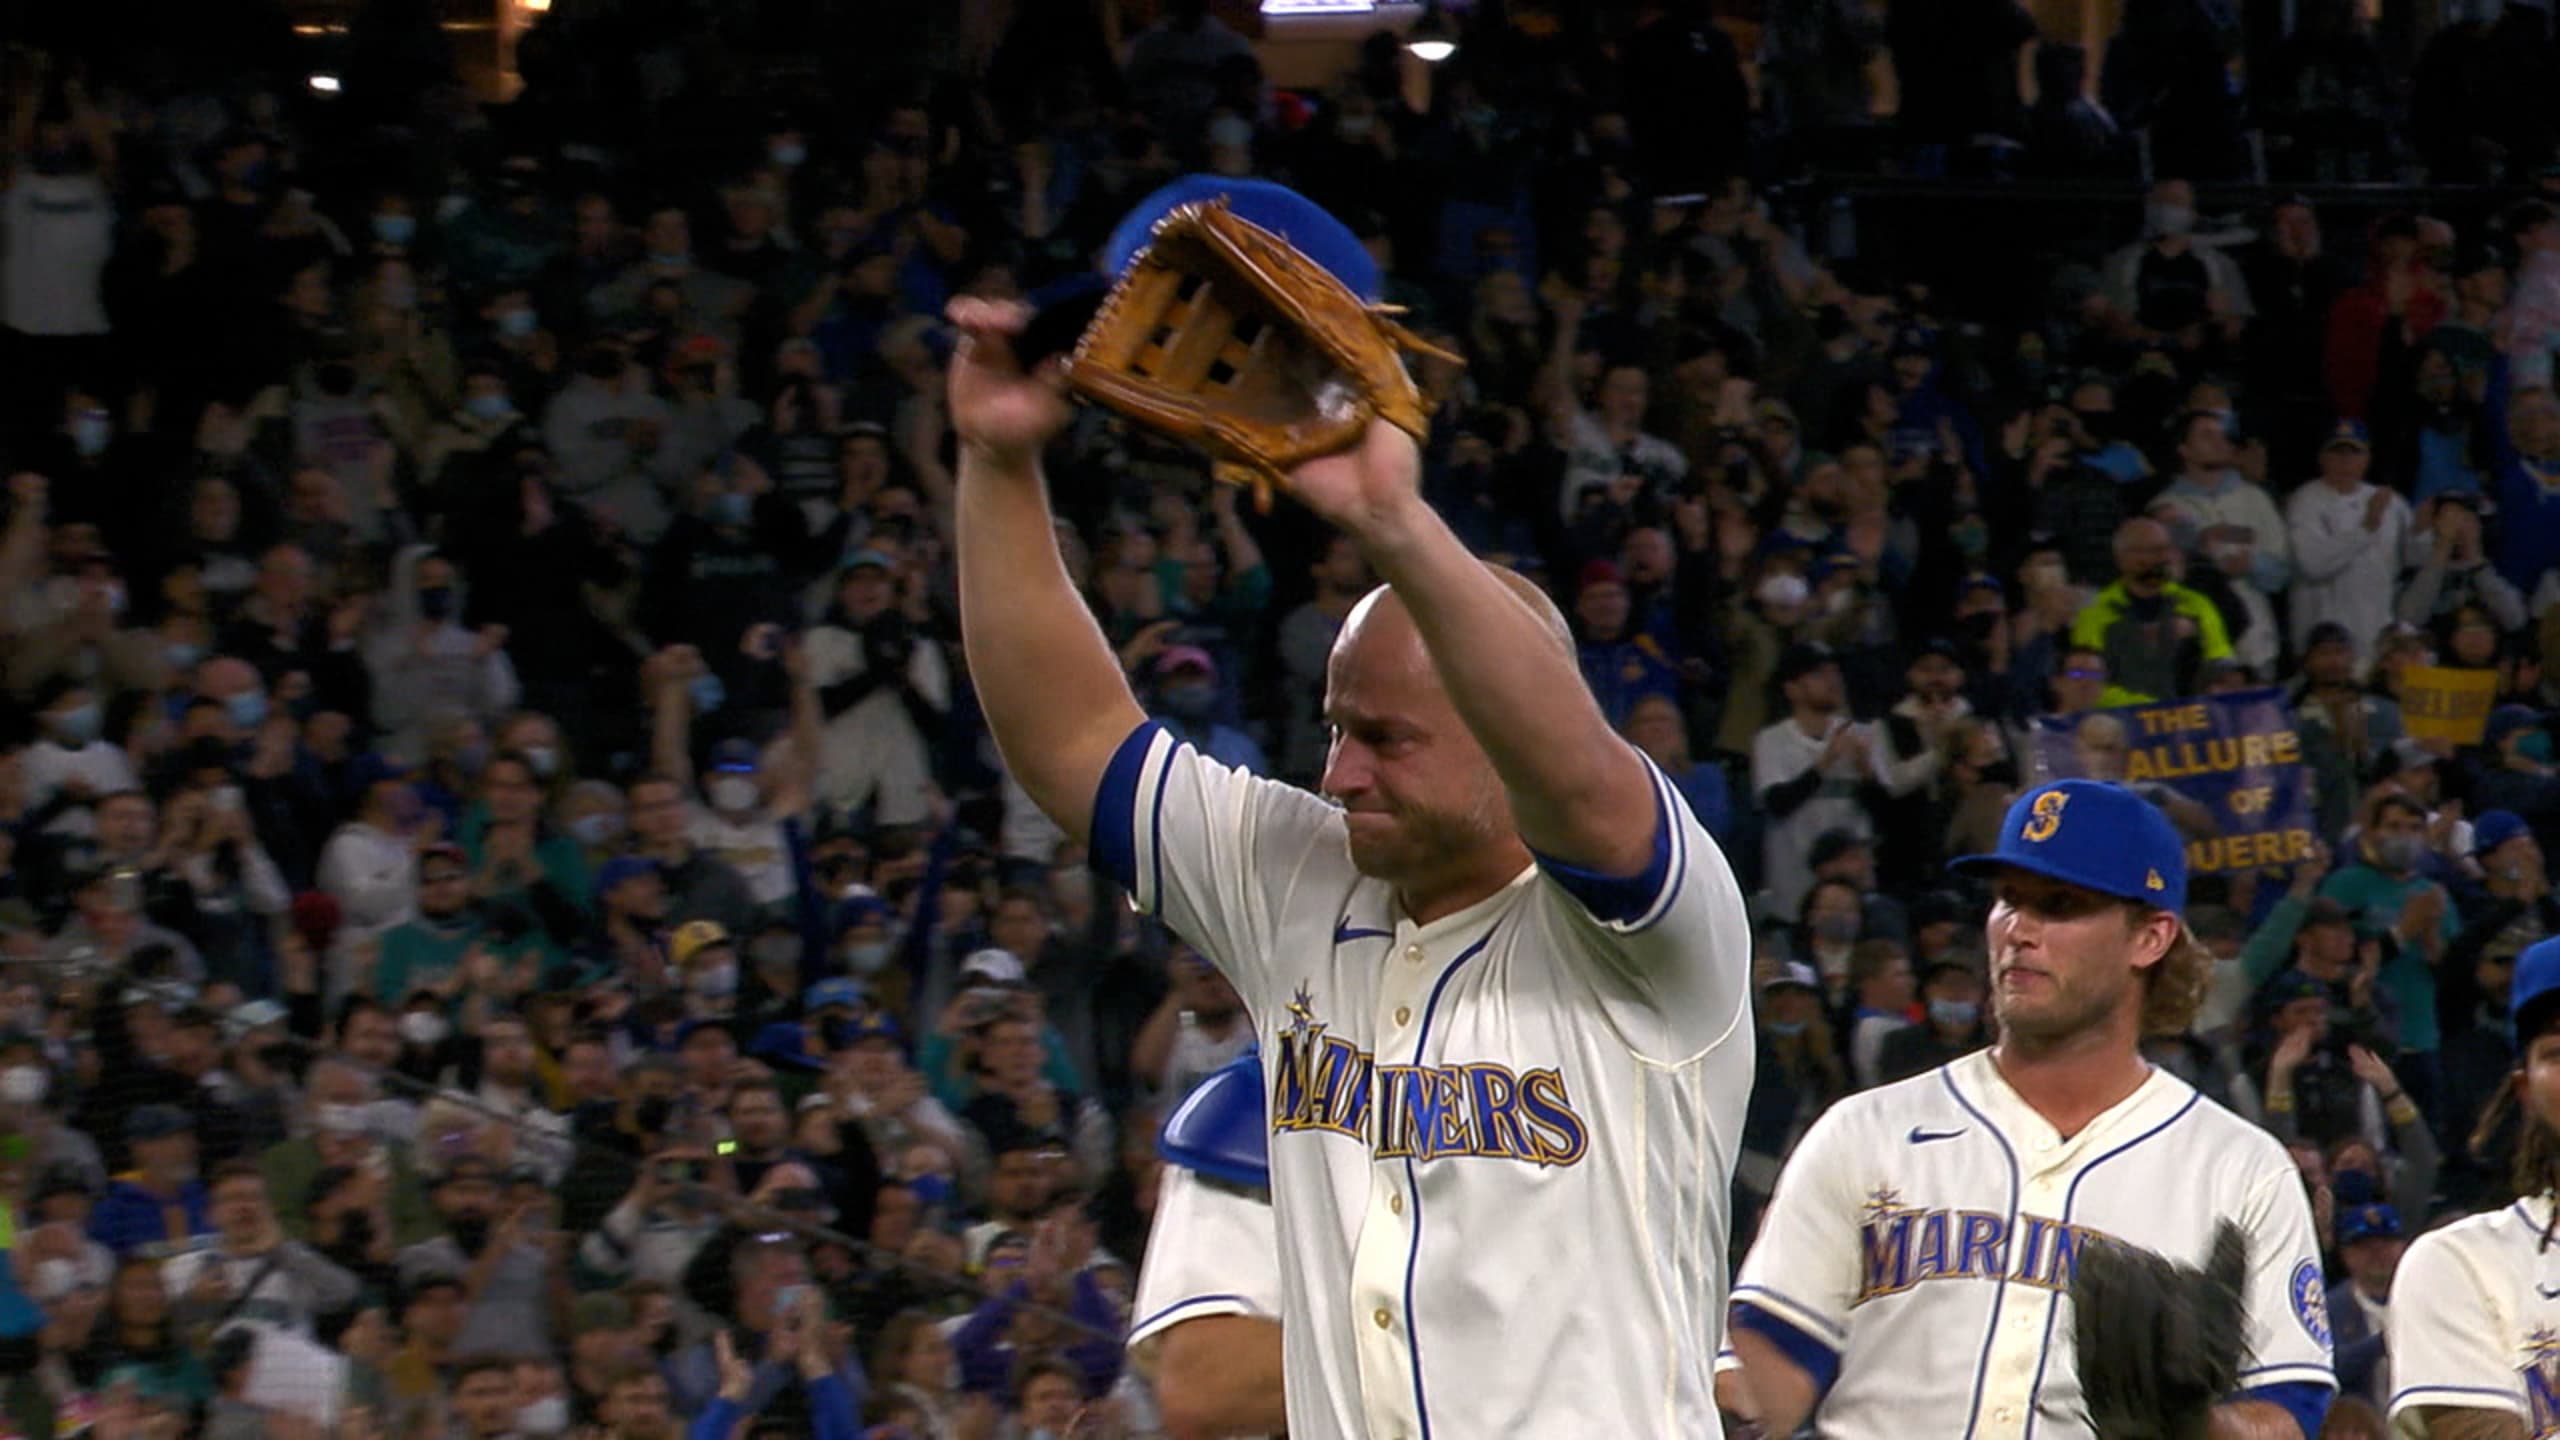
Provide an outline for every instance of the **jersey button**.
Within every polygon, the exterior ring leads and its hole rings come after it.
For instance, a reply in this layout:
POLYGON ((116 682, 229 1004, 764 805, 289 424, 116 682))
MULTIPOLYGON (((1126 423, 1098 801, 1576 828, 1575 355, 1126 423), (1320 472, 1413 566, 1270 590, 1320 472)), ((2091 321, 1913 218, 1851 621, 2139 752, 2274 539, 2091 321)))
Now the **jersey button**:
POLYGON ((1404 1208, 1404 1202, 1401 1194, 1391 1194, 1389 1202, 1390 1213, 1400 1216, 1404 1208))
POLYGON ((1392 1318, 1388 1310, 1384 1307, 1380 1307, 1373 1311, 1372 1319, 1375 1325, 1382 1330, 1390 1328, 1392 1323, 1392 1318))
POLYGON ((1410 1007, 1398 1006, 1394 1013, 1394 1021, 1399 1026, 1409 1025, 1411 1018, 1410 1007))
POLYGON ((1421 963, 1425 958, 1425 953, 1421 945, 1416 944, 1406 947, 1404 955, 1407 960, 1414 963, 1421 963))

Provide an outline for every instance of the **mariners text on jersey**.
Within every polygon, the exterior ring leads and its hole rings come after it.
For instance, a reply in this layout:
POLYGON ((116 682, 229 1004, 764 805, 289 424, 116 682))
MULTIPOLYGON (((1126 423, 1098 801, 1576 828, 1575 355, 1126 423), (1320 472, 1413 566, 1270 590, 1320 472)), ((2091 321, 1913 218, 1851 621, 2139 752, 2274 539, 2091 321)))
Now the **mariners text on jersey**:
POLYGON ((1687 1437, 1715 1432, 1711 1365, 1722 1331, 1729 1184, 1753 1069, 1748 926, 1739 891, 1709 836, 1657 770, 1652 860, 1635 876, 1599 876, 1540 860, 1465 909, 1417 923, 1390 886, 1352 865, 1342 811, 1317 796, 1214 764, 1150 723, 1126 739, 1096 795, 1095 859, 1235 981, 1263 1041, 1281 1288, 1285 1388, 1292 1440, 1467 1440, 1479 1436, 1687 1437))
POLYGON ((2089 1238, 2103 1234, 2191 1264, 2203 1261, 2217 1221, 2231 1218, 2250 1238, 2242 1396, 2283 1407, 2311 1435, 2335 1386, 2311 1212, 2293 1164, 2273 1136, 2206 1100, 2166 1071, 2155 1071, 2129 1096, 2070 1135, 2062 1135, 2009 1086, 1986 1051, 1919 1077, 1846 1098, 1824 1114, 1790 1156, 1734 1289, 1733 1325, 1767 1340, 1814 1380, 1821 1398, 1813 1422, 1823 1440, 1892 1440, 1921 1435, 1982 1440, 2081 1440, 2089 1435, 2078 1379, 2068 1282, 2089 1238))
POLYGON ((1426 1161, 1458 1156, 1510 1159, 1541 1166, 1570 1165, 1583 1160, 1589 1145, 1589 1128, 1574 1110, 1564 1077, 1553 1067, 1519 1073, 1501 1063, 1381 1064, 1348 1040, 1328 1035, 1325 1023, 1315 1018, 1313 997, 1302 984, 1289 1005, 1292 1023, 1275 1036, 1270 1124, 1275 1133, 1296 1130, 1328 1131, 1363 1141, 1380 1159, 1409 1157, 1426 1161))
POLYGON ((1994 1211, 1933 1209, 1904 1206, 1896 1190, 1880 1186, 1867 1200, 1867 1218, 1860 1228, 1861 1281, 1854 1305, 1899 1293, 1933 1280, 1998 1279, 2055 1291, 2068 1287, 2082 1238, 2098 1232, 2060 1220, 2023 1212, 2014 1217, 1994 1211))

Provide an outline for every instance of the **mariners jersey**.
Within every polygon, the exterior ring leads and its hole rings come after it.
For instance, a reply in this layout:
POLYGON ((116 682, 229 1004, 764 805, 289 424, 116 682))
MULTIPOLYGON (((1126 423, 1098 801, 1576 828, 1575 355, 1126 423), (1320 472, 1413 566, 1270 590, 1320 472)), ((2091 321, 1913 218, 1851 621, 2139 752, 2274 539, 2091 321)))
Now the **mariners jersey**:
POLYGON ((2066 1292, 2079 1244, 2105 1234, 2192 1265, 2206 1262, 2216 1221, 2231 1218, 2250 1240, 2243 1392, 2310 1414, 2307 1435, 2334 1384, 2324 1285, 2312 1218, 2297 1170, 2279 1142, 2159 1068, 2131 1095, 2066 1139, 2009 1087, 1986 1051, 1918 1077, 1841 1100, 1814 1125, 1786 1165, 1734 1291, 1734 1325, 1769 1337, 1827 1388, 1814 1422, 1825 1440, 1924 1435, 1978 1440, 2087 1438, 2066 1292))
POLYGON ((1459 1440, 1482 1436, 1691 1436, 1716 1432, 1710 1380, 1726 1277, 1726 1198, 1754 1061, 1747 1003, 1749 940, 1741 896, 1720 852, 1657 770, 1655 851, 1644 875, 1616 880, 1540 863, 1466 910, 1420 926, 1401 914, 1391 886, 1355 871, 1340 810, 1310 793, 1219 767, 1149 723, 1124 741, 1101 786, 1094 823, 1094 854, 1134 895, 1229 974, 1256 1020, 1270 1088, 1271 1166, 1281 1251, 1286 1395, 1292 1439, 1459 1440))
POLYGON ((2546 1252, 2540 1244, 2551 1219, 2549 1197, 2540 1197, 2474 1216, 2419 1237, 2408 1249, 2393 1279, 2386 1331, 2394 1386, 2389 1410, 2395 1434, 2423 1438, 2422 1411, 2438 1407, 2497 1411, 2521 1418, 2530 1437, 2560 1436, 2560 1246, 2546 1252))
POLYGON ((1278 1320, 1281 1313, 1278 1242, 1272 1206, 1267 1198, 1199 1175, 1183 1166, 1165 1164, 1160 1173, 1158 1199, 1132 1306, 1137 1319, 1125 1342, 1133 1350, 1182 1321, 1216 1315, 1240 1315, 1278 1320))

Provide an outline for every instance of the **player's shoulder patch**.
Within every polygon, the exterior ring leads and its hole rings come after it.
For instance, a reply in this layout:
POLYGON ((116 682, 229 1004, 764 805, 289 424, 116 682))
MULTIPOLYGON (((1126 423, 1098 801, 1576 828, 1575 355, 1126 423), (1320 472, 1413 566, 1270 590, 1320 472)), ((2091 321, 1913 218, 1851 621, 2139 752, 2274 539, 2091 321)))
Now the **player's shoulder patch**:
POLYGON ((2291 1277, 2289 1293, 2294 1313, 2308 1335, 2324 1348, 2334 1347, 2328 1319, 2326 1295, 2321 1272, 2316 1262, 2306 1259, 2298 1264, 2291 1277))

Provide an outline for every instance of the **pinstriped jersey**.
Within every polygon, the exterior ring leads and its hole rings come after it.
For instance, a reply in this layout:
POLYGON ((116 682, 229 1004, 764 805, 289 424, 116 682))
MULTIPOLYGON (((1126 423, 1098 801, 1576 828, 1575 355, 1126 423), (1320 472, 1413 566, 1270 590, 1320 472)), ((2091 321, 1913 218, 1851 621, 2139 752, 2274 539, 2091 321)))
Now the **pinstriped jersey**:
POLYGON ((2560 1243, 2546 1250, 2541 1241, 2551 1221, 2550 1200, 2546 1195, 2461 1220, 2413 1241, 2393 1278, 2385 1328, 2394 1389, 2389 1412, 2395 1435, 2424 1437, 2423 1412, 2437 1407, 2496 1411, 2517 1416, 2533 1440, 2560 1435, 2560 1243))
POLYGON ((1103 781, 1094 824, 1095 858, 1232 978, 1255 1020, 1270 1090, 1270 1163, 1280 1246, 1287 1403, 1293 1440, 1467 1440, 1495 1436, 1693 1437, 1717 1431, 1710 1384, 1726 1275, 1727 1192, 1753 1065, 1747 1002, 1749 940, 1741 896, 1719 852, 1657 770, 1654 860, 1644 875, 1617 881, 1540 863, 1469 909, 1420 926, 1401 913, 1390 886, 1353 868, 1340 811, 1317 796, 1215 765, 1150 723, 1128 737, 1103 781))
POLYGON ((1922 1435, 1973 1440, 2086 1440, 2067 1289, 2080 1243, 2104 1235, 2201 1266, 2217 1221, 2229 1217, 2249 1236, 2244 1392, 2334 1385, 2322 1274, 2310 1209, 2295 1165, 2277 1140, 2161 1070, 2073 1136, 2063 1137, 2008 1086, 1986 1051, 1921 1076, 1846 1098, 1822 1116, 1789 1159, 1734 1290, 1734 1324, 1770 1337, 1818 1379, 1837 1367, 1814 1421, 1825 1440, 1883 1440, 1922 1435))

